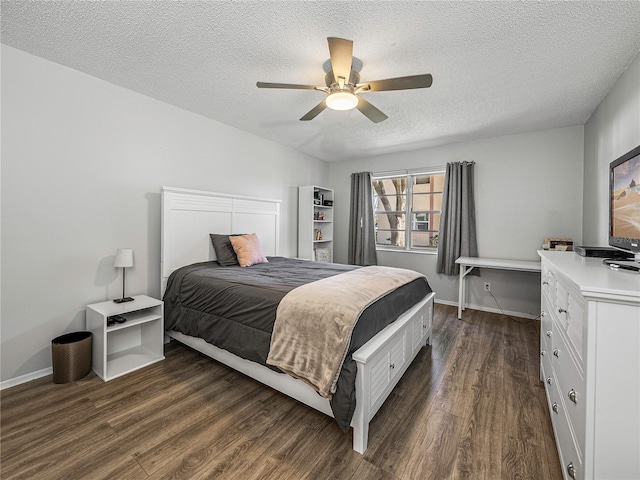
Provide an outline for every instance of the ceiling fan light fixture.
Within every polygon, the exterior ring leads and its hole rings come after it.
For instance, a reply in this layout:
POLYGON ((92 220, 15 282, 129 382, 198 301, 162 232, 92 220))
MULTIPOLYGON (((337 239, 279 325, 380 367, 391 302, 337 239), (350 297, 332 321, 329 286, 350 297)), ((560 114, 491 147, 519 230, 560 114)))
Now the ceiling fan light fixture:
POLYGON ((332 93, 326 97, 326 106, 334 110, 339 110, 341 111, 350 110, 356 107, 358 103, 358 97, 354 94, 350 92, 346 91, 339 91, 332 93))

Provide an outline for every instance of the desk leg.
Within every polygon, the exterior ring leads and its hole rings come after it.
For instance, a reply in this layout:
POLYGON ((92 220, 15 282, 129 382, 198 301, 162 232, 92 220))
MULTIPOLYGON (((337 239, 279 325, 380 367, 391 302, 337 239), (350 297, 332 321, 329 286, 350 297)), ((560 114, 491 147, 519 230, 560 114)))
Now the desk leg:
POLYGON ((461 264, 459 274, 459 290, 458 319, 461 319, 462 311, 465 310, 466 288, 466 278, 467 274, 473 270, 474 266, 468 266, 461 264))
POLYGON ((459 278, 459 291, 458 314, 458 319, 461 319, 462 314, 462 310, 464 309, 465 296, 464 287, 465 278, 464 271, 467 268, 463 265, 460 265, 459 278))

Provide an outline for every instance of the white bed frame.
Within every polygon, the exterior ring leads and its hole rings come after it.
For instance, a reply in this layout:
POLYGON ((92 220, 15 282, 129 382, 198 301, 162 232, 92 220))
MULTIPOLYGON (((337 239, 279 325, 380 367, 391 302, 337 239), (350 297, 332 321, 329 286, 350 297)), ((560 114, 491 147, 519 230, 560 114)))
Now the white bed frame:
MULTIPOLYGON (((216 259, 209 237, 209 233, 257 233, 266 255, 279 255, 280 200, 275 200, 166 187, 162 187, 161 288, 163 296, 169 275, 176 269, 184 265, 216 259)), ((430 342, 434 293, 431 293, 354 353, 353 357, 357 364, 356 393, 356 408, 351 425, 353 429, 353 449, 362 454, 367 448, 369 423, 423 346, 430 342)), ((246 360, 197 338, 174 331, 167 331, 167 335, 329 416, 333 416, 329 402, 305 383, 288 375, 276 372, 262 365, 246 360)))

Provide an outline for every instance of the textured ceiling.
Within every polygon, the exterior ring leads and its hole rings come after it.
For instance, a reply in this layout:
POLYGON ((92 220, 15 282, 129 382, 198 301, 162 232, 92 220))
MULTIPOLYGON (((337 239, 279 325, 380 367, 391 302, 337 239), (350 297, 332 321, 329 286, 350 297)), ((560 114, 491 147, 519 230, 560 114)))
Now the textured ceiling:
POLYGON ((19 49, 329 161, 414 149, 466 140, 583 124, 640 49, 640 1, 566 2, 401 2, 377 1, 271 2, 191 1, 2 1, 2 43, 19 49), (374 125, 357 110, 342 112, 326 110, 309 123, 297 120, 324 98, 318 91, 257 89, 256 81, 323 85, 323 64, 328 58, 327 36, 354 40, 354 55, 363 61, 362 81, 426 73, 433 74, 433 85, 430 89, 364 93, 364 97, 389 116, 387 121, 374 125))

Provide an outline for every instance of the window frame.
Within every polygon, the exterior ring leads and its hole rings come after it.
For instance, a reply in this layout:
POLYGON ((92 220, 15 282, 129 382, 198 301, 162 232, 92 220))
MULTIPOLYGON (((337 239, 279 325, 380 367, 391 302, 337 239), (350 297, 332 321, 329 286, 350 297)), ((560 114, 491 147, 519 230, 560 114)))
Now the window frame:
MULTIPOLYGON (((445 165, 413 171, 405 171, 401 173, 388 172, 378 173, 373 173, 371 177, 373 213, 375 220, 375 215, 390 213, 396 213, 403 214, 405 218, 404 230, 395 230, 404 235, 405 247, 400 247, 389 245, 384 245, 376 243, 376 251, 406 252, 428 254, 437 254, 437 247, 417 247, 413 245, 412 233, 416 232, 422 233, 431 232, 435 232, 439 235, 440 230, 426 229, 428 230, 413 229, 414 220, 414 216, 424 214, 428 217, 426 221, 416 220, 417 224, 431 224, 430 215, 435 214, 441 214, 442 210, 423 210, 413 211, 414 178, 424 176, 442 175, 444 180, 446 169, 445 165), (405 210, 382 212, 376 207, 375 199, 377 194, 373 185, 375 181, 389 179, 401 178, 406 177, 406 194, 405 210)), ((379 229, 374 226, 376 235, 380 231, 392 231, 388 229, 379 229)), ((428 193, 430 194, 439 193, 443 196, 443 192, 428 193)))

